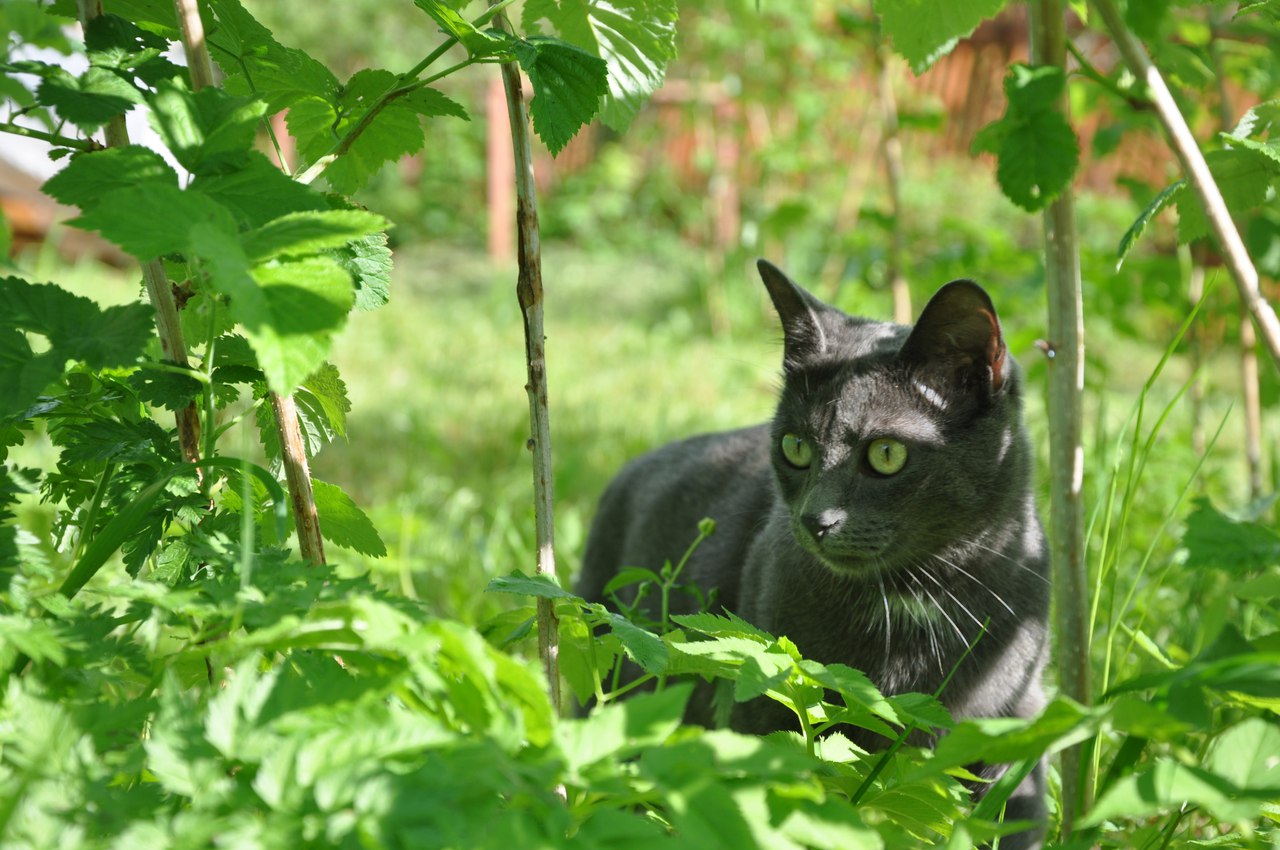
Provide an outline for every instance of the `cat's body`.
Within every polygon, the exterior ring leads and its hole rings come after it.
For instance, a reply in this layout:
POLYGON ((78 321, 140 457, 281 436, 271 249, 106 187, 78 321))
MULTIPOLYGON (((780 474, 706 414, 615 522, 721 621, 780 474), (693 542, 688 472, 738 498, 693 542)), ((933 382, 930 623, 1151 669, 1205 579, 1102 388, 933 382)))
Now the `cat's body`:
MULTIPOLYGON (((949 284, 927 306, 915 328, 849 317, 818 302, 765 262, 760 271, 784 325, 785 339, 784 387, 773 424, 676 442, 635 460, 620 473, 604 496, 590 535, 578 590, 587 599, 603 600, 603 586, 623 566, 655 567, 678 560, 695 535, 698 519, 712 517, 717 531, 694 552, 682 577, 716 596, 717 604, 772 633, 789 637, 807 658, 861 669, 884 693, 935 692, 955 669, 940 698, 955 717, 1028 716, 1042 707, 1040 675, 1047 656, 1048 569, 1046 548, 1031 492, 1031 451, 1021 423, 1020 376, 1006 353, 993 307, 983 290, 968 281, 949 284)), ((739 731, 761 733, 794 728, 795 718, 777 703, 762 698, 735 706, 730 724, 739 731)), ((1043 818, 1043 768, 1034 771, 1009 803, 1008 819, 1043 818)), ((688 720, 711 726, 712 710, 705 690, 692 703, 688 720)), ((1007 837, 1001 847, 1034 847, 1039 839, 1035 832, 1007 837)), ((853 734, 863 745, 876 746, 873 736, 853 734)))

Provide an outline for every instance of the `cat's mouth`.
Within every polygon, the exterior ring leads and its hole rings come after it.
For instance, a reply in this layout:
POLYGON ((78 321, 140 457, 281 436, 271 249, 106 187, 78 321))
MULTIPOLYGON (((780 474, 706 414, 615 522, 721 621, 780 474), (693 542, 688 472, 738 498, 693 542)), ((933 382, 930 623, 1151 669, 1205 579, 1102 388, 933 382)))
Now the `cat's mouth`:
POLYGON ((799 544, 835 574, 852 577, 869 575, 888 569, 892 547, 892 535, 886 531, 878 533, 864 532, 856 534, 848 533, 829 536, 820 539, 799 523, 793 523, 793 534, 799 544))

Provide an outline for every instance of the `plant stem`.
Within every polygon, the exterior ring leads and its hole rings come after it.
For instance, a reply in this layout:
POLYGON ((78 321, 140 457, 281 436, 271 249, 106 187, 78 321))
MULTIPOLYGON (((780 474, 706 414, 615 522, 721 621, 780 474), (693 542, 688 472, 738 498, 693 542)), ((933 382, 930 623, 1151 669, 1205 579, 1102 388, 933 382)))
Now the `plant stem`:
POLYGON ((0 122, 0 132, 21 136, 47 142, 58 147, 65 147, 83 151, 94 151, 103 149, 102 145, 92 139, 79 139, 33 129, 11 122, 0 122))
MULTIPOLYGON (((269 398, 278 430, 283 463, 299 541, 299 551, 303 560, 313 564, 325 564, 325 555, 310 473, 296 407, 292 397, 270 392, 269 398)), ((193 90, 197 91, 213 82, 213 72, 196 0, 174 0, 175 11, 181 24, 181 34, 188 59, 193 90)), ((212 357, 212 343, 206 356, 212 357)))
MULTIPOLYGON (((523 84, 518 64, 511 61, 500 64, 507 101, 515 162, 517 201, 518 260, 517 295, 524 319, 529 408, 532 435, 528 444, 532 452, 537 572, 555 580, 553 488, 543 312, 543 292, 540 255, 540 241, 529 117, 523 97, 523 84)), ((537 606, 539 650, 552 702, 558 714, 561 707, 558 665, 558 625, 552 600, 539 598, 537 606)), ((494 19, 500 28, 511 31, 504 15, 494 19)))
POLYGON ((1141 43, 1127 27, 1113 0, 1091 0, 1132 73, 1146 84, 1158 116, 1187 178, 1202 203, 1212 230, 1218 241, 1228 268, 1236 284, 1242 303, 1247 309, 1276 365, 1280 368, 1280 320, 1259 290, 1259 276, 1214 179, 1185 119, 1181 114, 1169 89, 1141 43))
MULTIPOLYGON (((1043 216, 1049 335, 1048 388, 1051 558, 1055 600, 1055 633, 1061 691, 1085 706, 1092 704, 1092 685, 1089 652, 1089 588, 1085 549, 1085 519, 1083 503, 1083 433, 1084 346, 1083 305, 1073 190, 1069 186, 1046 209, 1043 216)), ((1031 20, 1031 45, 1033 61, 1042 65, 1066 66, 1065 11, 1061 0, 1040 0, 1029 5, 1031 20)), ((1067 837, 1092 803, 1092 778, 1078 745, 1062 751, 1062 834, 1067 837)), ((1056 108, 1066 117, 1069 112, 1068 92, 1064 89, 1056 108)))
POLYGON ((877 99, 880 110, 882 127, 881 150, 890 202, 891 228, 887 275, 890 281, 894 307, 894 321, 904 325, 912 321, 911 301, 908 283, 902 271, 905 244, 904 231, 902 191, 904 169, 896 99, 893 86, 892 52, 886 39, 878 31, 874 52, 877 71, 877 99))

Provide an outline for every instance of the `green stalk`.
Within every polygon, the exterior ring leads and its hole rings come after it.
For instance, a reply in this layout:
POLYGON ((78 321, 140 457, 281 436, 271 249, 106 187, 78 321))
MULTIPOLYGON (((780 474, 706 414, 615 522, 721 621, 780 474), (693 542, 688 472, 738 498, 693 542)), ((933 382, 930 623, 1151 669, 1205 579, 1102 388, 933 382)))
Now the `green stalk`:
MULTIPOLYGON (((1045 210, 1043 218, 1048 305, 1049 360, 1048 367, 1048 404, 1050 435, 1050 534, 1055 603, 1054 629, 1061 691, 1085 706, 1092 704, 1092 674, 1090 666, 1089 585, 1084 543, 1083 474, 1083 432, 1084 348, 1083 305, 1073 192, 1069 186, 1045 210)), ((1065 9, 1062 0, 1041 0, 1030 4, 1032 58, 1037 64, 1066 67, 1065 9)), ((1087 811, 1092 801, 1092 776, 1086 767, 1079 744, 1062 751, 1063 798, 1062 803, 1062 835, 1071 835, 1075 821, 1087 811)), ((1064 89, 1056 109, 1069 117, 1068 91, 1064 89)))
POLYGON ((92 139, 79 139, 41 131, 10 122, 0 122, 0 132, 40 140, 59 147, 65 147, 83 151, 95 151, 105 149, 102 145, 92 139))

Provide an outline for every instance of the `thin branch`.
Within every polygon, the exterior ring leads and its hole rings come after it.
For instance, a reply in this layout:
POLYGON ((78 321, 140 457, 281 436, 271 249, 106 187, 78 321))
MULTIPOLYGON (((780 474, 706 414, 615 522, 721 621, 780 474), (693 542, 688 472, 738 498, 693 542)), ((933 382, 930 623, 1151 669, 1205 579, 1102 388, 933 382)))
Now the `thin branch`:
MULTIPOLYGON (((540 256, 540 243, 529 117, 523 97, 523 83, 517 62, 504 62, 501 69, 506 94, 516 169, 518 252, 519 267, 517 294, 524 318, 528 382, 526 386, 529 402, 532 436, 528 444, 533 456, 537 572, 555 579, 553 490, 543 314, 543 293, 540 256)), ((558 714, 561 708, 558 662, 558 627, 553 600, 541 598, 537 601, 539 648, 551 700, 558 714)), ((510 31, 504 16, 497 19, 498 26, 510 31)))
POLYGON ((0 132, 40 140, 58 147, 64 147, 87 152, 102 150, 104 146, 91 138, 81 139, 45 132, 10 122, 0 122, 0 132))
MULTIPOLYGON (((292 397, 270 392, 269 398, 277 427, 287 484, 294 515, 300 553, 304 561, 315 564, 325 564, 324 549, 307 457, 296 407, 292 397)), ((198 91, 213 82, 213 71, 196 0, 174 0, 175 10, 181 24, 181 32, 188 59, 193 90, 198 91)))
POLYGON ((1235 282, 1242 302, 1252 318, 1276 365, 1280 368, 1280 323, 1273 308, 1260 293, 1258 273, 1232 220, 1229 210, 1192 133, 1159 71, 1151 61, 1144 47, 1128 28, 1112 0, 1090 0, 1100 15, 1131 72, 1146 84, 1157 113, 1184 172, 1204 207, 1208 220, 1222 250, 1225 262, 1235 282))
MULTIPOLYGON (((1084 335, 1082 287, 1073 192, 1069 185, 1044 211, 1045 266, 1048 295, 1048 405, 1050 448, 1050 552, 1055 596, 1054 619, 1060 690, 1085 706, 1092 703, 1092 674, 1090 662, 1089 588, 1085 549, 1085 522, 1083 500, 1083 445, 1084 335)), ((1037 64, 1066 66, 1065 14, 1062 0, 1042 0, 1030 4, 1032 57, 1037 64)), ((1077 820, 1090 808, 1092 797, 1092 774, 1079 744, 1062 751, 1062 835, 1069 837, 1077 820)), ((1065 88, 1056 107, 1064 116, 1069 116, 1069 102, 1065 88)))

